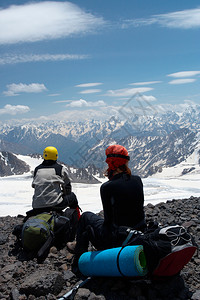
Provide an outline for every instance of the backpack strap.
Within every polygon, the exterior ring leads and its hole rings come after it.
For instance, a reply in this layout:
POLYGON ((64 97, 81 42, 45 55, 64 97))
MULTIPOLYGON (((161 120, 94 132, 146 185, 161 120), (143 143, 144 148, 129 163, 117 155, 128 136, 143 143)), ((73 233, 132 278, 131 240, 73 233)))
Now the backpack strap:
POLYGON ((53 214, 57 212, 54 212, 54 208, 50 207, 44 207, 42 208, 35 208, 30 210, 26 212, 26 215, 23 221, 24 223, 31 217, 39 215, 37 214, 48 213, 53 213, 53 214))
POLYGON ((127 276, 123 274, 120 268, 119 263, 119 257, 121 253, 121 251, 127 246, 122 246, 119 252, 118 251, 117 260, 117 267, 120 274, 124 277, 125 277, 127 276))
MULTIPOLYGON (((38 259, 42 259, 45 254, 46 254, 47 250, 49 250, 53 242, 54 238, 54 234, 52 230, 50 230, 50 235, 46 241, 42 246, 37 253, 37 257, 38 259)), ((55 216, 53 213, 52 215, 47 222, 49 225, 50 226, 52 220, 55 216)))
POLYGON ((52 231, 51 233, 47 240, 46 241, 37 253, 37 258, 40 259, 44 256, 45 253, 46 255, 46 251, 50 249, 51 246, 54 239, 54 235, 52 231))
POLYGON ((127 230, 128 234, 126 238, 122 244, 122 248, 123 247, 127 245, 128 245, 129 242, 134 234, 136 235, 141 234, 142 234, 142 232, 129 228, 127 230))

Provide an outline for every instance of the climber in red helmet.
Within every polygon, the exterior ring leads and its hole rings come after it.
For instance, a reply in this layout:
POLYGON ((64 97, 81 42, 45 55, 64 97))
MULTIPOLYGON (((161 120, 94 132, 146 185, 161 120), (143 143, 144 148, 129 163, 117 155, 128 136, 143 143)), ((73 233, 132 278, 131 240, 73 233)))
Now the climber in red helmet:
POLYGON ((75 253, 73 265, 73 271, 78 272, 78 260, 81 254, 88 251, 89 240, 93 244, 96 249, 99 250, 121 246, 123 241, 125 240, 126 229, 131 228, 137 230, 144 231, 146 225, 143 206, 144 201, 143 185, 140 176, 131 175, 131 171, 128 166, 129 158, 130 160, 127 149, 120 145, 111 145, 105 151, 108 168, 105 174, 109 180, 101 185, 100 191, 103 208, 104 218, 91 212, 84 212, 80 218, 77 233, 76 242, 67 244, 68 250, 75 253))

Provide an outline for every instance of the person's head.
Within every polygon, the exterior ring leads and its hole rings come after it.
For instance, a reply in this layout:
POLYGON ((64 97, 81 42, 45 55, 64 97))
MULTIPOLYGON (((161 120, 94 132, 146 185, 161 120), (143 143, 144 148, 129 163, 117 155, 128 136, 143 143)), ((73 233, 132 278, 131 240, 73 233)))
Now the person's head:
POLYGON ((107 158, 106 159, 106 163, 108 164, 108 168, 105 174, 108 178, 111 178, 114 174, 122 172, 124 172, 130 175, 131 175, 131 172, 129 168, 128 167, 128 162, 130 159, 128 152, 126 148, 120 145, 112 145, 108 147, 105 152, 107 158))
POLYGON ((58 152, 56 148, 52 146, 49 146, 45 148, 43 152, 43 159, 46 160, 51 160, 56 161, 58 158, 58 152))

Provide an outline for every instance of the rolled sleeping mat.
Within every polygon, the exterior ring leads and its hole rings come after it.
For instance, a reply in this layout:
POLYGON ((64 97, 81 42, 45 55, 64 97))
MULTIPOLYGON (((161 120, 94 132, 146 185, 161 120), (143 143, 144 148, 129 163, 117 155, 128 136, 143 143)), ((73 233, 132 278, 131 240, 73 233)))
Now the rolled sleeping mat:
POLYGON ((109 249, 98 251, 86 252, 81 255, 78 262, 78 266, 81 273, 86 276, 106 276, 113 277, 130 276, 128 277, 143 276, 147 274, 146 261, 142 245, 135 245, 133 246, 128 246, 109 249))

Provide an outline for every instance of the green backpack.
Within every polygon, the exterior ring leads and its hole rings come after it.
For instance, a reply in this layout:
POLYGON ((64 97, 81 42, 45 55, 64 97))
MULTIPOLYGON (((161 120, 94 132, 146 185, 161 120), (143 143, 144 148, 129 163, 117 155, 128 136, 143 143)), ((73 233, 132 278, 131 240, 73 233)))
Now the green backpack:
POLYGON ((23 252, 22 253, 29 259, 36 257, 38 260, 38 262, 42 262, 47 256, 51 247, 54 246, 58 249, 61 249, 66 246, 66 243, 74 240, 78 223, 78 214, 76 209, 67 208, 64 212, 59 213, 54 211, 48 212, 39 213, 38 215, 31 215, 32 211, 28 212, 23 224, 15 226, 12 233, 17 237, 17 241, 20 248, 23 252))
POLYGON ((53 235, 54 227, 54 217, 52 214, 46 213, 41 213, 41 214, 34 216, 30 218, 23 224, 21 237, 22 243, 24 249, 30 252, 38 252, 44 244, 48 244, 52 242, 54 234, 53 235))

